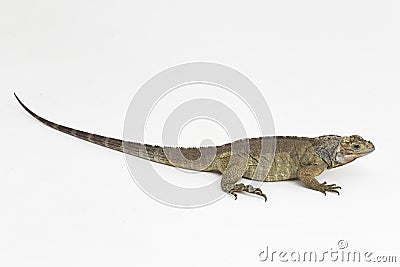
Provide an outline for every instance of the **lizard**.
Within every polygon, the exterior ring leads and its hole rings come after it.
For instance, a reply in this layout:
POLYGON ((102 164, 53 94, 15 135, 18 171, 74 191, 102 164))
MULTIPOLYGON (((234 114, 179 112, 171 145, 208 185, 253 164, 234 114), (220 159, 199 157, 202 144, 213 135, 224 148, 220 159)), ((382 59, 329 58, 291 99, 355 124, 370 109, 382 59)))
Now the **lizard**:
POLYGON ((267 198, 260 188, 238 182, 241 178, 245 178, 262 182, 281 181, 295 179, 300 180, 306 187, 323 193, 330 192, 339 194, 341 187, 335 184, 321 183, 315 178, 327 170, 345 165, 376 150, 373 143, 364 139, 358 135, 343 136, 333 135, 326 135, 315 137, 277 136, 267 136, 255 138, 246 138, 218 146, 200 147, 165 147, 107 137, 79 130, 61 125, 48 120, 31 111, 14 93, 15 97, 24 110, 36 119, 47 126, 64 133, 89 142, 114 150, 147 160, 171 166, 192 170, 218 172, 222 174, 220 184, 222 190, 237 199, 237 193, 246 193, 253 194, 263 197, 266 202, 267 198))

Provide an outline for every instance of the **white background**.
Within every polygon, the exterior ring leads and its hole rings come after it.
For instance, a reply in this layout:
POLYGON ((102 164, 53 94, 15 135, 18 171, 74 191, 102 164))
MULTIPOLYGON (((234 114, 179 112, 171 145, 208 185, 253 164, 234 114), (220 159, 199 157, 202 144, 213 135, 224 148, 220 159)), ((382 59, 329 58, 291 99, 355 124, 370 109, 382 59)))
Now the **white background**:
MULTIPOLYGON (((239 3, 227 1, 4 1, 0 2, 0 114, 1 118, 0 189, 0 266, 153 266, 157 265, 194 266, 264 266, 271 263, 259 261, 258 254, 268 245, 271 250, 335 250, 339 239, 347 240, 352 251, 372 251, 377 255, 397 255, 399 246, 399 137, 400 5, 398 1, 255 1, 239 3), (324 173, 320 180, 340 184, 343 188, 340 196, 311 191, 295 181, 264 184, 262 188, 269 198, 267 204, 258 198, 240 195, 238 201, 227 197, 212 205, 197 209, 176 209, 156 202, 141 191, 131 178, 123 155, 61 134, 39 124, 19 107, 12 95, 14 91, 37 113, 54 121, 81 129, 115 137, 122 137, 125 112, 137 89, 149 78, 168 67, 192 61, 208 61, 227 65, 247 75, 259 88, 267 100, 274 116, 277 135, 315 136, 325 134, 359 134, 375 143, 376 149, 374 153, 347 166, 324 173)), ((221 131, 210 132, 208 127, 192 127, 187 131, 198 132, 220 141, 221 131)), ((157 171, 168 175, 172 168, 160 166, 157 171)), ((181 172, 177 178, 197 179, 181 172)), ((156 135, 163 131, 161 126, 151 131, 156 135)), ((197 145, 199 140, 192 138, 192 144, 197 145)))

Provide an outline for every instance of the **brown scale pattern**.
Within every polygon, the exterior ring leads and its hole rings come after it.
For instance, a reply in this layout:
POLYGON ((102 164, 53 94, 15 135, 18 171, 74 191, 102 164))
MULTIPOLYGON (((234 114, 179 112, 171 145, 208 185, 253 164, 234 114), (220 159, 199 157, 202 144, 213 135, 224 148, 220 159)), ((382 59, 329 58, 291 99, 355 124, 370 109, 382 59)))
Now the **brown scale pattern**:
POLYGON ((245 192, 265 197, 260 188, 254 188, 250 185, 246 185, 237 183, 241 177, 262 181, 278 181, 298 178, 309 188, 322 192, 338 192, 339 186, 319 182, 314 178, 321 174, 324 170, 344 165, 372 152, 375 148, 372 143, 363 139, 359 135, 341 137, 334 135, 322 136, 313 138, 290 136, 263 137, 244 139, 220 146, 195 148, 163 147, 121 140, 90 133, 57 124, 39 116, 26 107, 15 94, 18 101, 27 112, 42 123, 52 128, 67 134, 92 143, 141 158, 155 162, 187 169, 202 171, 217 171, 222 173, 221 185, 222 189, 236 197, 236 193, 245 192))

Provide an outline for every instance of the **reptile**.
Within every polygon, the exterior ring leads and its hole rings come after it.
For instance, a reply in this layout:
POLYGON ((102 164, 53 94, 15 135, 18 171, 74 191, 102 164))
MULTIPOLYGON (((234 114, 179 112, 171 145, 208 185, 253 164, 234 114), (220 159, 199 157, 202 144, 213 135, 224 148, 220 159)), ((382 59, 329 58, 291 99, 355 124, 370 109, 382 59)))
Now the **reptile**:
POLYGON ((19 103, 29 114, 42 123, 56 130, 75 137, 107 148, 147 160, 175 167, 193 170, 217 172, 221 173, 221 190, 237 198, 237 193, 247 193, 262 196, 266 202, 267 198, 260 188, 256 188, 249 184, 238 183, 241 177, 258 181, 280 181, 294 179, 300 180, 306 187, 323 193, 330 192, 339 194, 341 187, 335 184, 321 183, 315 178, 326 170, 345 165, 376 150, 373 143, 364 139, 358 135, 345 136, 331 135, 325 135, 316 137, 278 136, 268 136, 256 138, 241 139, 233 142, 218 146, 200 147, 163 147, 107 137, 78 130, 55 123, 44 118, 32 111, 13 93, 19 103))

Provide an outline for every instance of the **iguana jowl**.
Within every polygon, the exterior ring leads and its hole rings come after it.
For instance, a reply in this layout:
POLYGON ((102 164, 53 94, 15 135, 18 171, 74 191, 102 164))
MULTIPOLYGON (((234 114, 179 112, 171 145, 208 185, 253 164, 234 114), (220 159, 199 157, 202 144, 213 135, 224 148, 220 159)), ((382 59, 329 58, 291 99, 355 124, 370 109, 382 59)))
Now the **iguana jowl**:
POLYGON ((266 201, 266 197, 259 188, 255 188, 238 182, 242 177, 260 181, 280 181, 292 179, 298 179, 309 188, 323 193, 330 192, 338 193, 339 186, 335 184, 319 183, 315 177, 319 175, 325 170, 344 165, 370 153, 375 150, 374 145, 370 142, 357 135, 347 136, 327 135, 313 138, 289 136, 263 137, 239 140, 232 143, 214 147, 191 148, 165 147, 156 146, 106 137, 81 131, 54 123, 37 115, 24 105, 18 97, 14 94, 18 101, 27 112, 42 123, 54 129, 92 143, 151 161, 181 168, 202 171, 214 171, 222 173, 221 184, 222 190, 233 195, 236 200, 238 192, 245 192, 262 196, 266 201))

